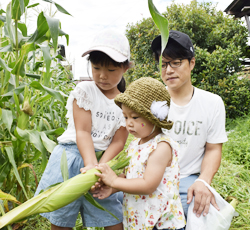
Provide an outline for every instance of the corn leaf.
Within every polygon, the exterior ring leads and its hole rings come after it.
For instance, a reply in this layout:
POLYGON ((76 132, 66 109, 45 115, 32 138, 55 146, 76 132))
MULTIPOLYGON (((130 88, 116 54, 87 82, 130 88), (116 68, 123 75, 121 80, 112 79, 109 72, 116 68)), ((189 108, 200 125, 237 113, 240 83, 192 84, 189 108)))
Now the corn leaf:
POLYGON ((111 215, 118 220, 119 220, 116 216, 102 206, 92 197, 90 193, 86 193, 85 195, 84 193, 84 196, 88 202, 89 202, 96 207, 102 210, 107 212, 111 215))
POLYGON ((1 118, 7 129, 10 131, 13 121, 12 111, 4 109, 1 109, 2 114, 1 118))
POLYGON ((46 148, 48 152, 52 153, 53 150, 56 145, 56 143, 48 138, 46 134, 44 132, 40 132, 41 139, 44 146, 46 148))
POLYGON ((68 171, 67 158, 65 149, 64 148, 61 158, 61 160, 60 164, 62 176, 64 181, 68 180, 69 175, 68 171))
POLYGON ((49 28, 51 36, 53 42, 54 52, 56 52, 58 44, 59 27, 59 20, 55 18, 49 17, 48 15, 44 15, 47 21, 49 28))
POLYGON ((6 200, 19 204, 21 203, 13 196, 9 194, 5 193, 0 189, 0 199, 2 200, 6 200))
POLYGON ((36 81, 34 81, 29 85, 32 87, 39 90, 44 91, 45 91, 55 98, 63 103, 64 103, 64 99, 62 95, 61 96, 60 92, 57 91, 47 87, 43 85, 36 81))
POLYGON ((13 168, 13 171, 16 178, 19 184, 22 188, 26 198, 28 199, 28 196, 25 189, 20 177, 20 176, 17 169, 16 162, 15 163, 13 148, 11 147, 5 147, 6 152, 8 156, 10 162, 13 168))
MULTIPOLYGON (((148 0, 148 4, 150 12, 151 15, 154 22, 160 31, 161 35, 161 54, 162 54, 166 46, 168 41, 169 35, 168 21, 165 17, 161 15, 154 5, 152 0, 148 0)), ((160 71, 161 73, 162 59, 162 55, 160 57, 160 61, 159 65, 160 71)))
POLYGON ((5 70, 11 72, 12 70, 12 69, 8 67, 8 66, 3 59, 0 58, 0 66, 5 70))

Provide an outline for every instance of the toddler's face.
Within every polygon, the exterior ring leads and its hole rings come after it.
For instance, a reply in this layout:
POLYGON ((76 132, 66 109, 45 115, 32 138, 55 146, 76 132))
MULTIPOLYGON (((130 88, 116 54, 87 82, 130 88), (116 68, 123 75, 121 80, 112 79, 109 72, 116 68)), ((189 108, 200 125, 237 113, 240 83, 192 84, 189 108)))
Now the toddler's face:
POLYGON ((142 139, 149 136, 152 131, 154 126, 151 122, 144 118, 139 114, 135 112, 126 106, 124 105, 122 105, 123 114, 125 118, 126 122, 126 127, 129 133, 130 133, 136 137, 142 139))

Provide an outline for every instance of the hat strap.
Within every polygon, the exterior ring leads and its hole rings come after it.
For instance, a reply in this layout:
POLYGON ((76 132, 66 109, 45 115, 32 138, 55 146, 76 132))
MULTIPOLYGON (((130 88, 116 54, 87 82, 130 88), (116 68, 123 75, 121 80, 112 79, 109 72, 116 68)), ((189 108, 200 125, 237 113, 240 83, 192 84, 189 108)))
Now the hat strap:
POLYGON ((151 132, 147 137, 151 135, 155 130, 156 125, 155 124, 151 132))

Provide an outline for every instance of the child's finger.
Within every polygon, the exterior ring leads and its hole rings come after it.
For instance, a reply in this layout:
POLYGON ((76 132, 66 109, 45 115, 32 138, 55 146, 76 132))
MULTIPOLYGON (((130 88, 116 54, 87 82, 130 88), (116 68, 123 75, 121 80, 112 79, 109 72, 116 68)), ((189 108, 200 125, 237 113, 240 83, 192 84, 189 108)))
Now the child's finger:
POLYGON ((95 175, 101 178, 102 174, 98 172, 96 172, 95 175))

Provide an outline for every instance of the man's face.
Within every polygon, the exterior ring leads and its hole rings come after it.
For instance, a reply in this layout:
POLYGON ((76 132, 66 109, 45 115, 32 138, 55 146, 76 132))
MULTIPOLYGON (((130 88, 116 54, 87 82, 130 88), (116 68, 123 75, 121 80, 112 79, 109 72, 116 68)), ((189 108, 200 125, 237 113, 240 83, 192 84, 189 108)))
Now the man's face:
POLYGON ((170 58, 164 57, 162 57, 162 65, 166 67, 165 69, 162 69, 162 73, 161 75, 163 82, 167 85, 169 90, 179 90, 183 88, 187 85, 191 84, 191 72, 193 69, 195 65, 195 58, 192 58, 190 63, 188 59, 176 59, 174 60, 170 58), (171 62, 170 64, 168 63, 171 62))

